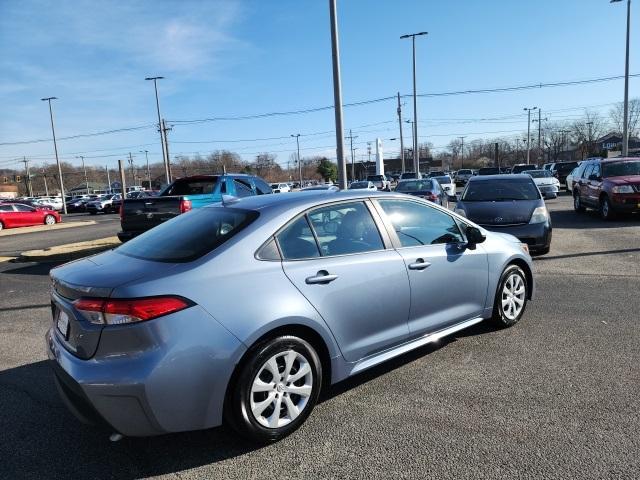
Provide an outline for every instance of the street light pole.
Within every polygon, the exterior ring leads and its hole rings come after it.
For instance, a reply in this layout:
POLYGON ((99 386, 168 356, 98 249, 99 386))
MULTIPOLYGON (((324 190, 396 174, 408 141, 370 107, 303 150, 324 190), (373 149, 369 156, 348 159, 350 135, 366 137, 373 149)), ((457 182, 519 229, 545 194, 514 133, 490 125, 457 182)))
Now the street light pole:
POLYGON ((397 95, 398 103, 397 112, 398 116, 399 126, 400 139, 401 157, 401 173, 405 173, 405 166, 404 145, 403 141, 402 122, 402 112, 400 100, 400 94, 399 91, 397 95))
POLYGON ((336 0, 329 0, 331 29, 332 53, 333 78, 334 94, 334 102, 336 145, 336 151, 338 166, 338 175, 339 187, 343 190, 347 188, 347 179, 346 166, 344 156, 344 144, 343 113, 341 86, 339 43, 338 26, 336 0))
MULTIPOLYGON (((631 0, 627 0, 627 12, 626 35, 625 71, 624 103, 623 128, 622 156, 628 156, 628 145, 629 141, 628 122, 628 102, 629 80, 629 69, 630 23, 631 0)), ((610 0, 610 3, 617 3, 623 0, 610 0)))
POLYGON ((414 169, 416 173, 419 173, 419 155, 418 146, 417 117, 417 103, 416 80, 416 61, 415 38, 417 36, 427 35, 429 32, 419 32, 419 33, 403 35, 399 38, 401 39, 412 38, 413 71, 413 104, 414 110, 413 133, 413 149, 414 169))
POLYGON ((47 98, 42 98, 41 101, 48 101, 50 113, 51 124, 54 149, 58 171, 60 190, 61 197, 63 205, 63 210, 64 214, 67 214, 67 208, 65 198, 65 193, 63 180, 61 166, 58 155, 53 116, 52 110, 51 101, 57 99, 57 97, 49 97, 47 98))
POLYGON ((464 154, 464 139, 467 137, 465 136, 461 136, 459 137, 461 140, 461 169, 463 168, 464 154))
POLYGON ((151 181, 149 163, 148 154, 148 150, 143 150, 145 151, 139 151, 139 153, 145 153, 146 163, 147 176, 148 186, 149 190, 151 190, 151 181))
POLYGON ((537 107, 533 107, 529 108, 525 107, 523 110, 528 112, 528 119, 527 140, 527 165, 531 164, 530 163, 530 136, 531 116, 531 111, 536 110, 537 110, 537 107))
POLYGON ((159 99, 157 85, 157 80, 164 79, 161 75, 156 77, 147 77, 144 79, 148 81, 152 80, 154 84, 155 96, 156 100, 158 123, 158 128, 160 132, 160 136, 163 159, 165 170, 166 181, 168 185, 170 182, 169 159, 165 148, 165 144, 163 126, 161 119, 159 103, 159 99))
POLYGON ((297 148, 297 157, 299 173, 300 188, 302 189, 303 187, 302 165, 301 162, 300 154, 299 139, 300 135, 299 133, 297 134, 292 134, 291 137, 295 137, 296 138, 297 148))

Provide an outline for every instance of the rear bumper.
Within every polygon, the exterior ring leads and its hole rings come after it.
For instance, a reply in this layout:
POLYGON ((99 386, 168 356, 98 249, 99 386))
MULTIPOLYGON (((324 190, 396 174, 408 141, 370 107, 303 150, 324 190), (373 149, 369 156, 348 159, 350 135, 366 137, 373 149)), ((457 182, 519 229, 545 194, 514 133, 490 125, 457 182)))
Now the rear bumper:
POLYGON ((53 326, 46 334, 47 349, 61 398, 70 411, 83 422, 100 425, 127 436, 152 436, 166 433, 210 428, 221 424, 227 384, 235 367, 245 350, 244 345, 197 305, 189 309, 151 321, 133 325, 104 328, 97 352, 92 359, 82 360, 66 350, 53 326))
POLYGON ((503 233, 507 233, 516 237, 522 242, 527 244, 531 252, 535 253, 546 250, 550 247, 552 236, 552 228, 549 222, 544 223, 510 226, 482 225, 482 227, 490 231, 503 233))

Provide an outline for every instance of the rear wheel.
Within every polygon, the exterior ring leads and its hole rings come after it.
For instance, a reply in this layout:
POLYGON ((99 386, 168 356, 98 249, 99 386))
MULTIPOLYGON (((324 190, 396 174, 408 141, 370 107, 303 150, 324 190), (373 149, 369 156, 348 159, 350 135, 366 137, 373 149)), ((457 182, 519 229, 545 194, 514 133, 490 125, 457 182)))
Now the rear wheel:
POLYGON ((44 223, 47 225, 54 225, 56 222, 56 218, 52 215, 46 215, 44 219, 44 223))
POLYGON ((4 225, 1 221, 0 224, 0 231, 4 229, 4 225))
POLYGON ((517 323, 522 317, 526 308, 528 288, 526 275, 522 269, 516 265, 511 265, 506 268, 501 277, 496 294, 494 302, 494 308, 492 320, 495 325, 501 327, 509 327, 517 323))
POLYGON ((574 210, 579 213, 585 212, 585 208, 582 204, 579 193, 578 192, 574 192, 574 210))
POLYGON ((320 359, 312 346, 303 339, 293 336, 280 336, 262 343, 250 351, 235 380, 231 385, 225 409, 225 419, 238 433, 251 440, 259 442, 271 442, 281 439, 299 428, 309 415, 317 402, 322 382, 322 371, 320 359))

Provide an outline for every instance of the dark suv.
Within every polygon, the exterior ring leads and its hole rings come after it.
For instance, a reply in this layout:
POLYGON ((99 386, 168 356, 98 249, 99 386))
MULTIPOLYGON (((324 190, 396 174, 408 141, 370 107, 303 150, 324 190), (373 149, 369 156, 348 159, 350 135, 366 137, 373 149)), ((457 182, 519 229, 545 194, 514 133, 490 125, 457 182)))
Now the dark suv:
POLYGON ((579 162, 575 161, 568 162, 555 162, 550 168, 551 173, 552 171, 553 176, 557 178, 561 186, 566 185, 566 179, 567 175, 571 173, 574 168, 578 167, 579 162))
POLYGON ((573 195, 575 212, 583 212, 587 207, 597 209, 603 219, 610 219, 617 213, 627 213, 640 212, 640 158, 612 158, 587 160, 581 164, 574 179, 573 195))

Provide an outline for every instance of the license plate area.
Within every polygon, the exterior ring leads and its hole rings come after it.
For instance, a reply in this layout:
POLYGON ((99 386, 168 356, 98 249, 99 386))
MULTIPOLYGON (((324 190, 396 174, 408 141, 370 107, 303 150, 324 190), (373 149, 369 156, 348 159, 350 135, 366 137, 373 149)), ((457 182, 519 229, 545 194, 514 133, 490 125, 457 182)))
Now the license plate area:
POLYGON ((69 329, 69 318, 68 314, 63 311, 59 308, 55 306, 54 320, 56 327, 58 331, 63 337, 66 341, 68 339, 69 329))

